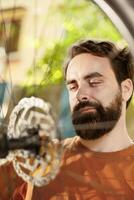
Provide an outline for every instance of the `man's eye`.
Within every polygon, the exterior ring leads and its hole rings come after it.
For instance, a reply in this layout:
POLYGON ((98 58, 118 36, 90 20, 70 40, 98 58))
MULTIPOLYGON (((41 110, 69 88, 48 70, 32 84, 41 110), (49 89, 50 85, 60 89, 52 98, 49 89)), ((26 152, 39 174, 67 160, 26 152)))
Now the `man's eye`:
POLYGON ((74 90, 78 87, 74 85, 73 86, 69 86, 69 90, 74 90))
POLYGON ((90 86, 94 87, 98 86, 103 82, 101 81, 91 81, 89 82, 90 86))

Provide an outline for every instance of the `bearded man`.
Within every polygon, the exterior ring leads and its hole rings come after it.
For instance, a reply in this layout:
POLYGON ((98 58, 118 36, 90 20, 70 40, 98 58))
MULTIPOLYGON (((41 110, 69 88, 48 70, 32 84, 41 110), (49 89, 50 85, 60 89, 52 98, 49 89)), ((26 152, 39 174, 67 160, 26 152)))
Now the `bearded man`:
POLYGON ((65 66, 65 79, 68 91, 70 105, 72 116, 72 120, 77 136, 69 139, 65 139, 64 144, 65 149, 63 158, 61 164, 60 171, 56 178, 46 186, 39 188, 33 187, 29 184, 24 183, 14 194, 13 200, 35 199, 42 200, 94 200, 121 200, 125 199, 132 200, 134 193, 134 145, 132 140, 129 136, 126 126, 126 110, 132 97, 133 91, 134 76, 133 69, 133 61, 130 53, 127 48, 119 50, 113 43, 106 41, 96 41, 88 40, 77 43, 71 47, 68 60, 65 66))

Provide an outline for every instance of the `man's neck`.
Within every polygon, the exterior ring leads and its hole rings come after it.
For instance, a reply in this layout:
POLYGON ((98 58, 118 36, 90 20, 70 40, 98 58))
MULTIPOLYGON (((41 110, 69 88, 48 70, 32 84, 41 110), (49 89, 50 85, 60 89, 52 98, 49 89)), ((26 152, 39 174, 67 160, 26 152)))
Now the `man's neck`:
POLYGON ((113 152, 122 150, 132 145, 133 143, 132 139, 129 136, 127 131, 126 124, 121 122, 123 121, 120 119, 117 124, 112 131, 108 133, 97 139, 93 140, 85 140, 80 138, 80 142, 85 146, 91 150, 97 152, 113 152))

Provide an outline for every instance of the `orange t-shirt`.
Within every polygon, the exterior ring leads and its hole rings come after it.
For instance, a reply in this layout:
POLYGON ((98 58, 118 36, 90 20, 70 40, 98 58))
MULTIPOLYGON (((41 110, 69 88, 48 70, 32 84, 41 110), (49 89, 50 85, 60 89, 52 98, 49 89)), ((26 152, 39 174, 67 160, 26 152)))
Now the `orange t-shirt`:
MULTIPOLYGON (((73 138, 65 140, 65 150, 59 174, 56 177, 56 178, 47 185, 39 188, 35 187, 33 191, 33 195, 32 200, 133 200, 134 198, 134 145, 126 149, 120 151, 107 153, 93 152, 88 149, 81 144, 77 136, 73 138)), ((13 200, 24 200, 25 198, 27 186, 25 182, 21 187, 17 188, 13 196, 13 200)))
POLYGON ((0 166, 0 200, 9 200, 13 194, 14 191, 17 186, 18 185, 23 183, 23 180, 19 177, 17 175, 12 165, 12 163, 7 163, 4 165, 0 166))

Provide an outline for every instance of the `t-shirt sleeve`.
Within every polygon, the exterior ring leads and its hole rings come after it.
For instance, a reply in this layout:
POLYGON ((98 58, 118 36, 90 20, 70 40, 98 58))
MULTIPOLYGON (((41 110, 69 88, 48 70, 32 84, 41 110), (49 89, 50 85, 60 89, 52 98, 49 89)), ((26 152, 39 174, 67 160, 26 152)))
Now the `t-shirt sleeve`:
POLYGON ((25 200, 26 193, 27 189, 27 183, 23 183, 21 186, 17 187, 13 194, 13 198, 12 196, 11 200, 25 200))

